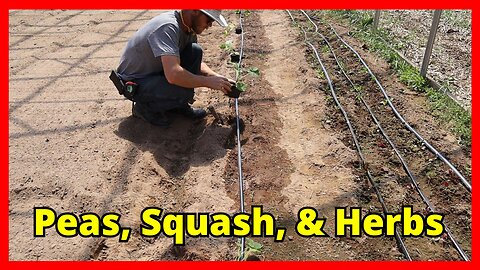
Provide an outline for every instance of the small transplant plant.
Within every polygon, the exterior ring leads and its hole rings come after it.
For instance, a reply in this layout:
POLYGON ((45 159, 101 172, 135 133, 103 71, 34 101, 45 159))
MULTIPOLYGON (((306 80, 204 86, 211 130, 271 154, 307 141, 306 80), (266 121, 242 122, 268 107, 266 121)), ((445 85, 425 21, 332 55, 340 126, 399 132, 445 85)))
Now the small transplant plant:
POLYGON ((235 51, 233 47, 233 41, 231 40, 227 40, 226 42, 220 45, 220 48, 224 50, 228 53, 233 53, 235 51))
POLYGON ((254 76, 259 76, 260 72, 258 68, 254 67, 249 68, 247 71, 246 75, 243 75, 242 74, 241 68, 239 64, 238 63, 234 63, 235 75, 236 81, 234 85, 232 85, 231 91, 229 95, 231 97, 238 98, 241 92, 243 92, 247 89, 247 85, 244 81, 244 77, 247 75, 254 76))
MULTIPOLYGON (((237 89, 238 89, 243 92, 244 91, 247 89, 247 85, 243 80, 245 76, 242 76, 240 66, 239 64, 235 64, 234 66, 236 75, 235 77, 237 78, 236 85, 237 89)), ((260 74, 260 72, 258 68, 256 67, 252 67, 247 70, 247 75, 252 75, 250 76, 258 77, 260 74)))
MULTIPOLYGON (((242 259, 245 260, 246 260, 253 255, 254 256, 259 255, 261 252, 263 248, 263 245, 249 238, 246 238, 245 241, 245 246, 244 255, 242 259)), ((239 247, 238 257, 239 259, 241 258, 240 249, 239 247)))

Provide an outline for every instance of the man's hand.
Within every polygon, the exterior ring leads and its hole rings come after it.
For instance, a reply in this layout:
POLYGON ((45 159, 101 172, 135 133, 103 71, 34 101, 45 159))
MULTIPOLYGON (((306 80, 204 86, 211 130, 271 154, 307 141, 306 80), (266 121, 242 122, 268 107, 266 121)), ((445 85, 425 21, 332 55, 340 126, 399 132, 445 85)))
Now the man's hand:
POLYGON ((215 90, 219 90, 223 92, 224 94, 228 94, 231 90, 231 85, 236 83, 232 80, 220 75, 215 75, 217 76, 211 76, 207 77, 208 79, 208 83, 207 87, 208 87, 215 90))

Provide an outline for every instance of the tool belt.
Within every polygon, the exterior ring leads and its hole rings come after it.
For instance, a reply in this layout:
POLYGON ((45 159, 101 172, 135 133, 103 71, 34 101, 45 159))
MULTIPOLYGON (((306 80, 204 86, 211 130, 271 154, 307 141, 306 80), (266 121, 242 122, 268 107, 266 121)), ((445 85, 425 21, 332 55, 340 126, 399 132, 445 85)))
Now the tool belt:
POLYGON ((132 101, 134 101, 134 97, 136 92, 138 88, 138 84, 132 81, 123 81, 116 71, 114 70, 113 69, 109 77, 117 89, 120 95, 122 95, 128 99, 132 101))

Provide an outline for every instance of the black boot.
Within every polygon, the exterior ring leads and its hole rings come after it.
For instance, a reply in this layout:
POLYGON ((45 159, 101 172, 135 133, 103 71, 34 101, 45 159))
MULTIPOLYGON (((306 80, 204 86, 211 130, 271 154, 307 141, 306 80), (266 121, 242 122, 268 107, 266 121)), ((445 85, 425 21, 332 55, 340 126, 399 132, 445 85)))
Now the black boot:
POLYGON ((204 118, 207 114, 207 113, 204 109, 200 108, 199 109, 195 109, 190 106, 185 106, 185 107, 173 109, 172 112, 178 113, 187 117, 191 119, 200 119, 204 118))
POLYGON ((165 113, 154 113, 150 112, 144 108, 145 107, 138 103, 135 103, 132 109, 132 114, 134 117, 139 118, 153 125, 162 127, 166 127, 170 125, 170 122, 166 116, 165 113))

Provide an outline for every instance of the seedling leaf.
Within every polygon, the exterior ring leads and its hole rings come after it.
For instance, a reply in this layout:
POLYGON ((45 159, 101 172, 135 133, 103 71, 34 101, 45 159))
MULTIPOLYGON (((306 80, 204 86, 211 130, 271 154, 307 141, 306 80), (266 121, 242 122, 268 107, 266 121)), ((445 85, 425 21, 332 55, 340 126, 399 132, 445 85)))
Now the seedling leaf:
POLYGON ((247 89, 247 85, 243 82, 240 81, 236 82, 236 87, 239 91, 243 92, 247 89))
POLYGON ((249 238, 246 238, 246 244, 247 248, 249 248, 253 251, 260 251, 263 247, 263 245, 249 238))
POLYGON ((233 46, 233 41, 231 40, 229 40, 224 43, 220 45, 220 48, 230 53, 234 51, 233 46))
POLYGON ((255 76, 259 76, 260 72, 258 68, 256 67, 252 67, 248 69, 248 73, 251 75, 255 76))

